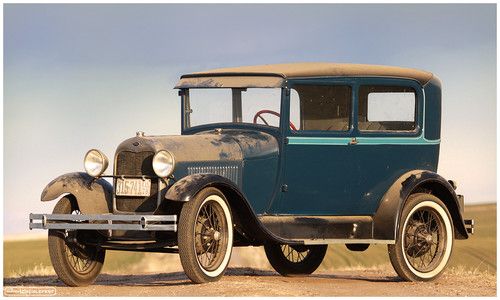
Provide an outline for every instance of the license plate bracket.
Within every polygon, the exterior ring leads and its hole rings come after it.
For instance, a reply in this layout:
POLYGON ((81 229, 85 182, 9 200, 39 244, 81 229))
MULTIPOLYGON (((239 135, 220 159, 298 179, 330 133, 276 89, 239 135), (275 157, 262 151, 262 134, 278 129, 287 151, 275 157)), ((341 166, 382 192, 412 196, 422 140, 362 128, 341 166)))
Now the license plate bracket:
POLYGON ((146 197, 150 196, 151 190, 151 179, 141 178, 117 178, 115 192, 117 196, 135 196, 146 197))

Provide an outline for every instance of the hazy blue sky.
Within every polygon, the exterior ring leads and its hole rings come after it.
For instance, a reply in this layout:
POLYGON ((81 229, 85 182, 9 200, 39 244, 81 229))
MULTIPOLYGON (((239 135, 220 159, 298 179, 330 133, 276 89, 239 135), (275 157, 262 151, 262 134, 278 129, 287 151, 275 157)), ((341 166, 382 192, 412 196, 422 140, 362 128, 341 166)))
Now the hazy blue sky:
POLYGON ((40 203, 40 194, 45 185, 57 175, 83 169, 82 159, 87 150, 95 147, 101 149, 111 158, 117 145, 140 130, 153 134, 178 134, 180 130, 179 99, 173 87, 181 74, 216 67, 304 61, 318 61, 381 64, 420 68, 434 72, 443 81, 443 113, 441 154, 439 171, 443 176, 457 180, 467 203, 496 201, 496 5, 409 4, 403 5, 328 4, 258 5, 227 4, 223 5, 167 5, 102 5, 80 4, 64 5, 4 4, 4 230, 7 234, 27 232, 28 212, 49 212, 55 203, 40 203))

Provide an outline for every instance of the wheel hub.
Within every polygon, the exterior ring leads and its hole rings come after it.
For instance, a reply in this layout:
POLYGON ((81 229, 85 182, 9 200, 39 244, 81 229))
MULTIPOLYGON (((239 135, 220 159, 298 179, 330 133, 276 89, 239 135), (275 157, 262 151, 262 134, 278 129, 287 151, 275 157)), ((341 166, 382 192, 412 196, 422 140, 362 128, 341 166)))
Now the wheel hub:
POLYGON ((408 228, 408 232, 406 241, 408 245, 413 245, 407 249, 407 253, 412 257, 420 257, 428 252, 433 242, 433 236, 428 232, 425 224, 419 222, 408 228))
POLYGON ((214 220, 206 216, 199 216, 199 218, 196 226, 196 230, 200 234, 197 234, 198 241, 196 244, 196 250, 198 255, 200 255, 207 252, 211 253, 217 250, 213 245, 222 239, 222 233, 215 228, 212 223, 214 220))
POLYGON ((428 234, 425 238, 425 239, 428 244, 432 244, 433 239, 432 235, 428 234))

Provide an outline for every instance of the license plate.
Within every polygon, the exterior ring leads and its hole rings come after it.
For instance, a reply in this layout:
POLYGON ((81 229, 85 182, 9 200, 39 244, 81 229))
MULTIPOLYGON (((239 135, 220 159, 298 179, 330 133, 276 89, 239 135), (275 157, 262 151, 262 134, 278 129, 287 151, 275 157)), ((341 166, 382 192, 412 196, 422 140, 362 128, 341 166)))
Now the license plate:
POLYGON ((129 179, 117 178, 116 185, 116 196, 150 196, 151 184, 151 179, 129 179))

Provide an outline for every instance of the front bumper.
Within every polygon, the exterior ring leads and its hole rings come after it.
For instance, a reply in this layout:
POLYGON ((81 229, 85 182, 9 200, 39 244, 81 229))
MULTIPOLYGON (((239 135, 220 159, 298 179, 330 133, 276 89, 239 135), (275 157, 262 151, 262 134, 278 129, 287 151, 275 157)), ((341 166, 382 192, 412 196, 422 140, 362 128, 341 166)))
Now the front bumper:
POLYGON ((29 229, 52 229, 75 230, 114 230, 137 231, 168 231, 177 232, 177 215, 126 215, 104 214, 79 215, 67 214, 30 214, 30 218, 29 229))

